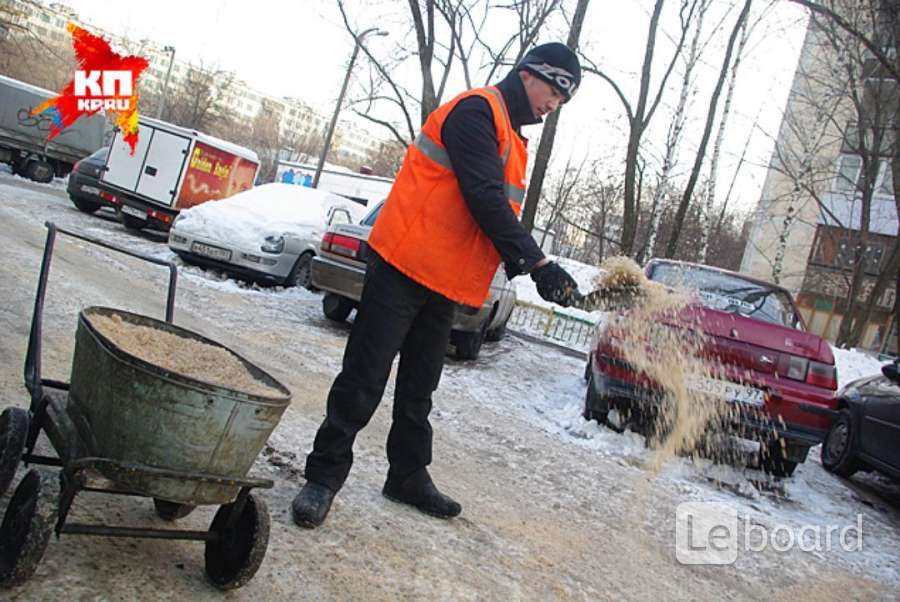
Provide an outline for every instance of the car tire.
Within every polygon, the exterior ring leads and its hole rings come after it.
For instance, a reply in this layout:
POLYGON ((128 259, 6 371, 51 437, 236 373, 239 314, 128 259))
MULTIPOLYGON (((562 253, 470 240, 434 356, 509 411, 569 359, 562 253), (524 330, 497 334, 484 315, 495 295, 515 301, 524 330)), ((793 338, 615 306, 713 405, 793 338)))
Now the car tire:
POLYGON ((353 303, 348 299, 333 293, 325 293, 322 303, 324 316, 329 319, 336 322, 345 322, 353 308, 353 303))
POLYGON ((288 276, 286 284, 289 286, 296 286, 305 288, 312 291, 318 290, 311 285, 311 270, 314 253, 310 252, 303 252, 297 260, 288 276))
POLYGON ((54 169, 50 164, 45 161, 39 160, 33 160, 28 163, 25 168, 25 176, 34 181, 44 183, 48 183, 52 182, 54 175, 54 169))
POLYGON ((769 443, 761 449, 760 456, 760 467, 766 473, 776 477, 783 478, 791 477, 799 463, 786 459, 780 441, 777 440, 769 443))
POLYGON ((511 312, 498 326, 485 332, 484 340, 490 342, 498 342, 505 336, 508 322, 511 316, 511 312))
POLYGON ((99 203, 75 196, 70 196, 70 198, 77 209, 83 213, 92 214, 99 210, 103 206, 99 203))
POLYGON ((455 355, 457 359, 464 360, 475 360, 479 356, 482 345, 485 339, 486 329, 489 320, 486 320, 477 331, 473 332, 451 331, 451 341, 455 348, 455 355))
POLYGON ((595 389, 593 375, 592 373, 588 375, 587 384, 587 388, 583 412, 583 416, 585 420, 596 420, 598 424, 606 424, 609 412, 609 407, 608 402, 600 398, 595 389))
POLYGON ((861 468, 860 464, 855 455, 855 444, 853 434, 853 422, 852 415, 848 409, 841 409, 821 446, 821 462, 824 468, 832 473, 846 478, 851 476, 861 468))

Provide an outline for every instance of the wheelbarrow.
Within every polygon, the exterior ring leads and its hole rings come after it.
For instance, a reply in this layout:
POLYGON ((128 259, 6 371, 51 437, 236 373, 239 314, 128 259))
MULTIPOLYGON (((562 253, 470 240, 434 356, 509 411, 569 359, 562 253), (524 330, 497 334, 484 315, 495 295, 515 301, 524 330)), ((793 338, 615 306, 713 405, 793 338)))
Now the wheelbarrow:
POLYGON ((0 588, 21 584, 33 575, 55 530, 56 534, 205 541, 205 571, 212 585, 224 590, 240 587, 254 576, 264 557, 269 537, 269 516, 265 502, 251 491, 255 488, 272 488, 272 480, 247 476, 249 470, 290 401, 290 391, 256 366, 218 343, 172 324, 177 271, 173 263, 147 256, 77 232, 64 230, 49 222, 25 362, 25 384, 31 396, 30 408, 6 407, 0 415, 0 496, 14 480, 19 463, 41 466, 27 471, 11 496, 0 529, 0 588), (41 377, 42 314, 54 244, 59 233, 163 266, 170 270, 164 321, 111 308, 89 307, 79 313, 70 383, 55 381, 41 377), (102 317, 113 317, 131 325, 148 327, 232 353, 259 386, 249 393, 163 368, 120 347, 94 324, 102 317), (142 526, 73 523, 66 520, 77 495, 82 491, 152 498, 157 515, 168 521, 184 517, 198 505, 220 505, 207 531, 150 528, 142 526), (34 451, 42 432, 57 455, 40 455, 34 451))

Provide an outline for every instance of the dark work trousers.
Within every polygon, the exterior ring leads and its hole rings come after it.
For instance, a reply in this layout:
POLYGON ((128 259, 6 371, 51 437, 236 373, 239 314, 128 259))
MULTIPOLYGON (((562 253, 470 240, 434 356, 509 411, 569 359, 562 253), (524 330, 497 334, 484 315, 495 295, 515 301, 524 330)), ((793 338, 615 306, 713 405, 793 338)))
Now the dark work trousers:
POLYGON ((373 252, 369 261, 359 308, 344 353, 342 370, 335 379, 327 400, 326 416, 315 437, 314 448, 307 458, 305 477, 338 492, 348 475, 353 459, 352 447, 357 434, 369 421, 382 398, 393 360, 400 353, 394 399, 393 420, 386 446, 391 478, 401 478, 427 466, 432 460, 432 429, 428 419, 432 404, 431 395, 438 385, 451 330, 455 304, 443 296, 411 280, 373 252))

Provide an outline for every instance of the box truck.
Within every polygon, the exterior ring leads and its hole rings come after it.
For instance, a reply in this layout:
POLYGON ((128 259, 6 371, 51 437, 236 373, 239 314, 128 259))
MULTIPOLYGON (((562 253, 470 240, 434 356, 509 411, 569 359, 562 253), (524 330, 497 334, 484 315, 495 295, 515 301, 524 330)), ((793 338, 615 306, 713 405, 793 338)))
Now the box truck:
POLYGON ((50 182, 54 176, 65 177, 77 161, 93 153, 102 147, 107 134, 111 130, 104 113, 79 118, 52 140, 48 140, 52 119, 48 114, 31 115, 31 111, 37 106, 57 94, 5 76, 0 76, 0 163, 9 163, 14 173, 41 182, 50 182))
POLYGON ((138 140, 133 153, 118 131, 113 138, 100 181, 102 186, 114 194, 121 205, 119 211, 121 221, 128 229, 139 229, 147 227, 167 232, 180 210, 208 201, 222 199, 253 187, 259 167, 259 159, 254 151, 200 132, 150 118, 140 116, 138 140))

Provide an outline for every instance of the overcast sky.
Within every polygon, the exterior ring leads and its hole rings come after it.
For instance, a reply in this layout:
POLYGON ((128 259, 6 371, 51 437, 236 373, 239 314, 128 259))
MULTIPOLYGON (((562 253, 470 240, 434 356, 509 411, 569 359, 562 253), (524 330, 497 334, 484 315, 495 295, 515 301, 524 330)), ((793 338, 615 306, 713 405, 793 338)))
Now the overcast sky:
MULTIPOLYGON (((279 1, 275 0, 155 0, 152 4, 126 1, 114 3, 103 0, 68 0, 68 4, 85 20, 110 31, 174 46, 177 60, 203 60, 205 64, 233 70, 250 85, 270 95, 299 97, 327 112, 333 107, 353 45, 334 4, 328 0, 279 1)), ((765 17, 751 37, 738 80, 718 183, 721 196, 729 187, 737 161, 749 136, 751 141, 747 161, 763 165, 767 164, 773 143, 769 136, 777 132, 805 28, 804 11, 782 0, 769 7, 770 0, 756 0, 755 15, 765 12, 765 17)), ((621 170, 627 136, 621 103, 609 87, 597 77, 588 76, 570 105, 564 109, 553 158, 557 167, 586 156, 607 158, 607 171, 621 170)), ((582 48, 619 83, 628 97, 636 94, 652 2, 648 0, 593 0, 588 10, 582 48)), ((690 123, 687 144, 681 154, 680 176, 689 169, 713 85, 723 53, 723 45, 737 12, 733 0, 716 0, 706 27, 711 31, 724 18, 710 43, 701 68, 699 93, 692 99, 694 121, 690 123)), ((385 38, 370 38, 373 52, 387 52, 393 43, 408 41, 401 17, 406 9, 406 0, 346 0, 351 19, 360 30, 374 25, 390 31, 385 38)), ((748 210, 757 203, 765 169, 744 167, 731 204, 748 210)), ((655 117, 649 150, 660 149, 677 95, 678 77, 674 74, 659 114, 655 117)), ((675 35, 679 1, 669 0, 661 20, 664 34, 675 35)), ((662 66, 672 45, 663 38, 657 52, 662 66)), ((523 132, 536 143, 541 129, 534 125, 523 132)), ((453 81, 447 99, 463 89, 462 82, 453 81)), ((365 65, 361 60, 354 71, 357 76, 365 77, 365 65)), ((573 8, 576 0, 563 0, 573 8)), ((496 23, 497 31, 509 23, 496 23)), ((552 33, 540 41, 550 41, 552 33)))

